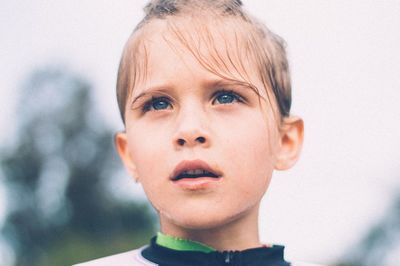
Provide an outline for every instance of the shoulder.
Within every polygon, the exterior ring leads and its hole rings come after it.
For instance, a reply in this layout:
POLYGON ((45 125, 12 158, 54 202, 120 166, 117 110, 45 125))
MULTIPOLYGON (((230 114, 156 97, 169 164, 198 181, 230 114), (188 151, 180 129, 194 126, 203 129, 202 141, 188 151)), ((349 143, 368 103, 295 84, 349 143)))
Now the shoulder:
POLYGON ((325 265, 311 263, 298 261, 294 261, 293 263, 292 261, 290 265, 293 266, 323 266, 325 265))
POLYGON ((147 260, 141 256, 141 250, 145 248, 146 247, 144 247, 130 251, 98 259, 86 262, 73 265, 74 266, 112 266, 116 265, 121 266, 154 266, 158 265, 147 260))

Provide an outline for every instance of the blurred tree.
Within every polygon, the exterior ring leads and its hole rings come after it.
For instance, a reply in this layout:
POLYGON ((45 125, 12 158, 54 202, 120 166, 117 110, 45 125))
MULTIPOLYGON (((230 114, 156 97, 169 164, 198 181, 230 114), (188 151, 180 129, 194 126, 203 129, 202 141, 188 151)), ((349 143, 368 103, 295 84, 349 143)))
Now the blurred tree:
POLYGON ((74 263, 134 248, 148 241, 155 229, 154 216, 146 204, 117 200, 108 187, 110 180, 122 168, 114 150, 112 138, 113 133, 105 124, 97 112, 92 101, 90 85, 83 79, 65 71, 46 69, 34 73, 23 88, 18 108, 16 123, 18 127, 16 141, 1 154, 0 163, 8 193, 9 210, 3 230, 4 235, 15 251, 16 265, 70 265, 74 263))
POLYGON ((345 254, 341 262, 335 265, 340 266, 396 266, 400 265, 400 193, 394 201, 394 204, 390 207, 387 213, 381 221, 373 227, 370 230, 366 236, 362 238, 358 245, 345 254))

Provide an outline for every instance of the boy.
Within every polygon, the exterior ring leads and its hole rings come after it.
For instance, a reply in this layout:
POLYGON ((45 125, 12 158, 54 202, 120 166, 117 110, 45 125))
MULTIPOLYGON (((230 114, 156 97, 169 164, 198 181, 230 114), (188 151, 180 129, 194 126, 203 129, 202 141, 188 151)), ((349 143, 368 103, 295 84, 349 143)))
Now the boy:
POLYGON ((293 166, 299 157, 303 139, 303 120, 290 114, 291 94, 289 71, 283 41, 243 10, 241 0, 200 1, 192 0, 154 0, 145 7, 146 16, 136 28, 125 46, 118 73, 117 90, 118 103, 125 126, 125 131, 117 134, 115 140, 118 152, 128 172, 136 181, 141 183, 146 194, 159 216, 161 232, 151 240, 150 245, 137 250, 93 261, 84 265, 291 265, 283 259, 283 246, 267 246, 260 243, 258 233, 258 216, 260 201, 267 189, 274 170, 284 170, 293 166))

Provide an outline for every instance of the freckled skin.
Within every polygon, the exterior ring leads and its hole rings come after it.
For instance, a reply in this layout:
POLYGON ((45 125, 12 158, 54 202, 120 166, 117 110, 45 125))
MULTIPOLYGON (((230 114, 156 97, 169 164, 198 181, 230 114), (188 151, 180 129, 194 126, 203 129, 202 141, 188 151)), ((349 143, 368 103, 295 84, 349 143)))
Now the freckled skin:
MULTIPOLYGON (((159 214, 162 231, 167 234, 199 241, 225 250, 228 242, 233 243, 226 235, 234 235, 240 244, 227 248, 239 249, 253 247, 260 245, 258 238, 258 214, 259 202, 267 190, 275 166, 280 137, 276 122, 272 117, 271 107, 264 101, 259 102, 259 98, 252 90, 232 85, 222 89, 231 90, 241 96, 243 101, 236 100, 226 103, 215 96, 220 87, 205 85, 222 78, 206 70, 184 47, 174 41, 174 50, 160 33, 166 30, 164 23, 158 21, 145 26, 148 32, 147 39, 148 64, 146 82, 136 86, 131 95, 131 100, 145 91, 149 94, 137 100, 132 107, 126 109, 126 132, 118 134, 121 141, 126 144, 124 162, 132 174, 138 177, 148 198, 159 214), (196 160, 203 160, 223 174, 220 180, 206 189, 191 191, 181 189, 168 178, 181 160, 196 160), (168 105, 163 102, 151 102, 151 97, 161 96, 168 98, 168 105), (147 103, 148 108, 143 113, 143 106, 147 103), (204 142, 197 141, 199 137, 204 138, 204 142), (178 141, 184 139, 184 145, 178 141), (157 86, 156 90, 147 91, 157 86)), ((261 95, 267 97, 261 81, 254 77, 250 77, 252 83, 258 87, 261 95)))

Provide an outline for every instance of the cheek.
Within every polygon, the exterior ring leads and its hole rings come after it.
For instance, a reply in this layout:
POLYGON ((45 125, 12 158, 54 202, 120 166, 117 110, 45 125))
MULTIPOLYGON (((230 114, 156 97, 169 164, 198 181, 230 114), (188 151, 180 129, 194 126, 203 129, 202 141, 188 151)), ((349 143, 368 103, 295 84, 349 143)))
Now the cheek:
POLYGON ((135 165, 139 180, 148 198, 155 208, 159 209, 163 202, 171 196, 167 189, 165 189, 168 185, 171 168, 169 168, 173 163, 174 158, 171 152, 171 146, 172 144, 170 131, 168 127, 160 123, 152 123, 139 121, 135 121, 128 130, 129 136, 129 148, 131 152, 132 159, 135 165))
POLYGON ((164 188, 168 179, 168 171, 165 166, 164 161, 159 152, 162 147, 155 149, 155 145, 150 143, 142 142, 138 142, 135 146, 140 148, 136 150, 139 151, 135 157, 134 155, 134 161, 136 165, 138 177, 138 180, 142 187, 148 199, 155 209, 158 210, 161 208, 162 201, 167 199, 169 193, 164 188))
POLYGON ((149 126, 141 125, 141 123, 137 123, 135 126, 130 128, 129 137, 129 146, 133 160, 138 168, 138 172, 142 167, 147 168, 152 166, 156 162, 157 162, 156 158, 161 161, 163 160, 161 156, 165 157, 166 153, 167 143, 167 135, 164 131, 159 128, 149 128, 149 126))
POLYGON ((256 192, 264 193, 269 183, 272 173, 275 160, 275 148, 276 136, 270 126, 265 121, 263 116, 255 114, 251 119, 244 119, 242 123, 237 123, 231 128, 229 137, 225 135, 224 142, 224 150, 227 151, 226 161, 231 163, 228 171, 233 175, 238 176, 235 182, 242 190, 243 195, 250 194, 256 192))
POLYGON ((129 137, 130 139, 129 148, 131 152, 132 159, 135 164, 140 183, 142 184, 145 191, 150 191, 156 189, 159 182, 164 181, 168 179, 168 170, 166 167, 168 158, 167 145, 165 145, 165 136, 159 132, 154 133, 136 128, 138 129, 133 130, 129 137))
POLYGON ((224 143, 225 148, 229 150, 230 159, 238 160, 238 157, 244 160, 242 162, 253 162, 257 164, 261 161, 265 163, 268 161, 272 162, 274 158, 277 139, 274 133, 273 126, 266 122, 264 116, 261 114, 256 113, 256 114, 246 116, 238 122, 232 123, 223 130, 221 137, 224 143))

